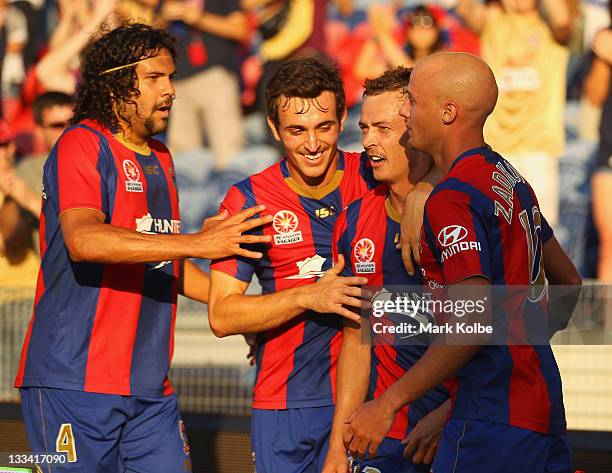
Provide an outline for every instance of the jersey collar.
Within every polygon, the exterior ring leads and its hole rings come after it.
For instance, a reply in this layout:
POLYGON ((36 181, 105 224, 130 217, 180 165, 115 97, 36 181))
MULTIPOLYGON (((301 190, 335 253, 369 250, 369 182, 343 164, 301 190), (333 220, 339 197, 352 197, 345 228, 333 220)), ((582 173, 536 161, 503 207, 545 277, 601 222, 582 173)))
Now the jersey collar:
POLYGON ((450 167, 448 173, 450 173, 453 168, 462 160, 470 156, 479 155, 487 155, 492 152, 491 148, 487 145, 486 146, 474 148, 466 151, 459 155, 454 161, 450 167))

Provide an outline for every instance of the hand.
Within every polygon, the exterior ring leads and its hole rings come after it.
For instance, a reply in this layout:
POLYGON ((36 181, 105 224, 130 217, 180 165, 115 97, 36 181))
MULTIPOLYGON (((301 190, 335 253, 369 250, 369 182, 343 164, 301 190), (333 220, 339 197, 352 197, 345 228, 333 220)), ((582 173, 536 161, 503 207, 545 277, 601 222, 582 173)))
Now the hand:
POLYGON ((172 1, 164 1, 162 10, 161 14, 164 19, 168 21, 174 21, 183 20, 185 7, 182 2, 172 1))
POLYGON ((256 363, 256 359, 255 357, 258 345, 257 342, 257 334, 253 333, 246 333, 248 334, 243 334, 245 341, 249 347, 249 351, 247 355, 247 359, 249 360, 249 365, 253 367, 256 363))
POLYGON ((362 277, 343 277, 339 276, 345 266, 344 255, 339 255, 338 261, 333 267, 326 271, 322 277, 314 285, 303 286, 305 291, 307 291, 305 306, 309 309, 323 314, 330 313, 335 313, 343 317, 356 321, 360 320, 361 316, 343 306, 349 306, 358 309, 365 308, 366 301, 361 300, 363 294, 361 288, 357 287, 363 284, 367 284, 367 279, 362 277))
POLYGON ((203 13, 201 8, 195 6, 185 5, 184 9, 182 13, 182 21, 188 25, 193 26, 197 24, 201 17, 202 17, 203 13))
POLYGON ((368 20, 373 30, 375 36, 379 36, 392 33, 396 25, 395 15, 395 11, 393 7, 389 5, 382 5, 372 4, 368 10, 368 20))
POLYGON ((406 458, 412 457, 412 462, 417 463, 431 464, 435 455, 444 426, 450 405, 448 401, 430 412, 419 421, 402 442, 406 446, 402 455, 406 458))
POLYGON ((375 457, 379 445, 385 437, 391 426, 395 417, 395 412, 388 408, 379 398, 365 403, 356 410, 345 422, 348 426, 343 438, 344 444, 348 451, 355 456, 364 459, 369 452, 370 458, 375 457))
POLYGON ((15 190, 15 184, 17 179, 18 179, 13 169, 10 169, 0 173, 0 191, 6 195, 12 197, 15 190))
POLYGON ((415 270, 412 258, 413 257, 417 264, 420 264, 420 247, 419 240, 423 219, 425 203, 431 192, 415 187, 413 191, 408 194, 404 202, 401 221, 400 242, 398 246, 401 250, 403 263, 408 273, 413 276, 415 270))
POLYGON ((203 222, 200 228, 200 231, 206 232, 222 221, 225 220, 229 217, 229 212, 225 209, 224 209, 216 215, 211 217, 206 218, 203 222))
POLYGON ((255 215, 265 209, 264 205, 260 205, 243 210, 232 216, 226 218, 204 231, 194 234, 196 253, 194 257, 209 259, 219 259, 234 255, 250 258, 262 258, 262 253, 248 250, 240 247, 241 244, 268 243, 271 239, 271 235, 249 235, 244 233, 271 222, 273 217, 271 215, 250 219, 255 215))
POLYGON ((596 55, 602 60, 608 64, 612 65, 612 29, 605 29, 598 32, 595 36, 593 43, 593 50, 596 55))
POLYGON ((322 473, 349 473, 349 461, 347 453, 344 448, 332 448, 330 445, 325 461, 322 471, 322 473))

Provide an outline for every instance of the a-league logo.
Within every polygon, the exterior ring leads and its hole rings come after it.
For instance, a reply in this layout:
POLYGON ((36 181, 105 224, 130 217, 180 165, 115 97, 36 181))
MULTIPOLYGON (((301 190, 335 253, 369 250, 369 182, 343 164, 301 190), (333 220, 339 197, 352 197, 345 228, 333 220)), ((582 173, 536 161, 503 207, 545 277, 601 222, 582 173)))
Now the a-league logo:
POLYGON ((272 224, 276 233, 274 236, 274 241, 276 245, 285 245, 303 241, 302 232, 297 230, 299 222, 297 216, 292 211, 286 210, 280 210, 274 215, 272 224))
POLYGON ((143 185, 140 181, 140 172, 137 165, 132 161, 127 159, 122 162, 122 166, 126 177, 126 192, 143 192, 143 185))
POLYGON ((355 273, 374 273, 376 270, 376 266, 375 262, 372 262, 375 252, 375 246, 371 239, 365 238, 361 238, 355 245, 353 251, 354 256, 357 261, 355 264, 355 273))

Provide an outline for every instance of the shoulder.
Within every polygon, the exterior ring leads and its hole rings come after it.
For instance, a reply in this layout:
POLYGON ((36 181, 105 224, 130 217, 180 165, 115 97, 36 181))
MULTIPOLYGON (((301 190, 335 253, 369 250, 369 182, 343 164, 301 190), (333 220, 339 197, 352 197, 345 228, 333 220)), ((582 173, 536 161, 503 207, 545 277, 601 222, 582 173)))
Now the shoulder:
POLYGON ((367 192, 364 196, 359 198, 352 202, 345 208, 348 215, 355 217, 364 210, 370 210, 378 208, 380 205, 384 205, 384 201, 386 197, 388 188, 386 184, 381 184, 367 192))

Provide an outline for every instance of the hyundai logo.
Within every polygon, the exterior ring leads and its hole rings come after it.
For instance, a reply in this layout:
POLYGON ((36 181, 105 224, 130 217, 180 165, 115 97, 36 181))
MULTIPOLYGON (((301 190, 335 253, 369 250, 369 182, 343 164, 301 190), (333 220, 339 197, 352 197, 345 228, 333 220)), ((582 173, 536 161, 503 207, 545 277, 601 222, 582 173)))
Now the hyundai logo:
POLYGON ((452 245, 461 241, 466 237, 468 233, 466 228, 462 226, 456 225, 445 226, 439 233, 438 236, 438 241, 442 246, 447 247, 452 245))

